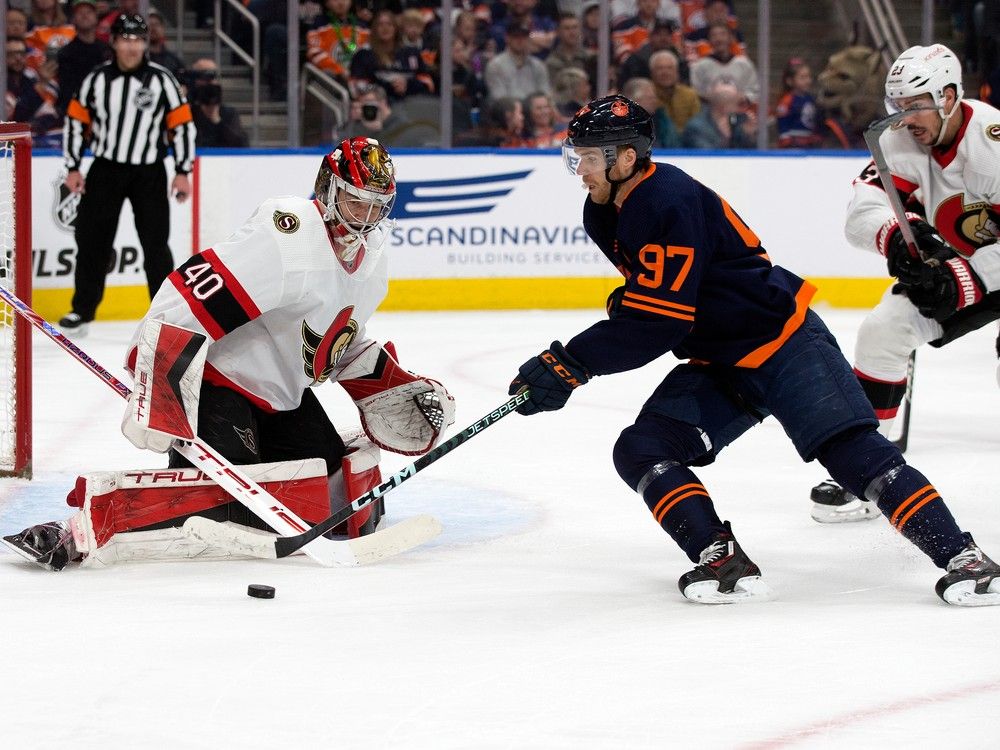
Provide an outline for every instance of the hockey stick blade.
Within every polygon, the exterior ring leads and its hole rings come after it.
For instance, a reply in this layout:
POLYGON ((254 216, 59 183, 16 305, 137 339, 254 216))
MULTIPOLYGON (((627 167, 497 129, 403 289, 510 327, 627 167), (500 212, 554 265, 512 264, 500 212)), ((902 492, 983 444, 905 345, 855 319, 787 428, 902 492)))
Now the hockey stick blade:
POLYGON ((342 509, 325 520, 317 524, 307 531, 296 536, 277 537, 274 541, 276 558, 284 557, 311 543, 362 509, 473 437, 504 417, 513 412, 530 398, 530 390, 524 388, 506 402, 479 420, 397 472, 376 487, 360 496, 342 509))
MULTIPOLYGON (((424 514, 409 518, 359 538, 344 540, 323 540, 327 543, 319 548, 323 557, 316 560, 327 567, 349 567, 374 563, 404 553, 437 537, 443 531, 440 522, 433 516, 424 514)), ((192 516, 184 522, 183 531, 188 536, 209 545, 225 548, 235 553, 263 559, 276 559, 275 536, 264 531, 259 532, 197 516, 192 516)))
MULTIPOLYGON (((321 537, 371 503, 511 412, 529 399, 529 393, 526 388, 486 416, 397 472, 376 487, 360 496, 351 503, 305 532, 296 536, 284 537, 265 536, 230 526, 219 524, 211 527, 194 516, 185 523, 185 530, 194 535, 204 532, 214 534, 213 540, 221 546, 245 545, 240 550, 256 557, 272 559, 285 557, 304 547, 310 549, 320 543, 330 552, 341 549, 329 546, 338 542, 321 537)), ((354 555, 359 554, 356 547, 346 547, 344 551, 354 555)), ((359 564, 340 559, 333 565, 346 565, 359 564)), ((325 558, 328 553, 318 552, 325 558)))

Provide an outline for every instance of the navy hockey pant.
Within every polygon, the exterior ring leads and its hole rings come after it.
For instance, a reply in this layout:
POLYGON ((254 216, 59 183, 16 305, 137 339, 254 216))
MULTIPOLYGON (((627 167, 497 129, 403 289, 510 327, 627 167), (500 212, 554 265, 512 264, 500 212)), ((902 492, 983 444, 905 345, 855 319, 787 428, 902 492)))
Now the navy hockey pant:
MULTIPOLYGON (((941 567, 968 542, 934 488, 922 474, 906 464, 898 449, 876 431, 878 421, 850 366, 820 317, 810 310, 804 323, 770 359, 757 369, 684 364, 671 371, 647 401, 635 423, 623 431, 614 449, 615 466, 624 480, 641 495, 657 521, 694 562, 714 534, 724 529, 707 490, 689 467, 710 464, 722 449, 769 415, 774 415, 805 461, 819 459, 833 478, 856 494, 876 502, 889 521, 941 567)), ((753 493, 754 477, 746 477, 748 490, 753 493)))

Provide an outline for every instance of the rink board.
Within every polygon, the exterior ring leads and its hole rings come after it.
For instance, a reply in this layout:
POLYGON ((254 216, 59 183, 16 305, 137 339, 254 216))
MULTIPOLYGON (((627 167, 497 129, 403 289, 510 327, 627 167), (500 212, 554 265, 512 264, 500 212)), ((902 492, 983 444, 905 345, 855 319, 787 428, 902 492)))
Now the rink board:
MULTIPOLYGON (((398 174, 398 194, 388 246, 391 274, 390 293, 383 310, 552 309, 599 307, 621 279, 584 232, 581 220, 584 195, 578 180, 567 174, 557 153, 520 151, 499 153, 477 150, 463 153, 402 151, 394 156, 398 174)), ((664 153, 657 158, 673 163, 720 192, 759 236, 772 259, 818 284, 818 301, 851 308, 872 306, 888 284, 880 257, 851 248, 843 238, 843 221, 852 180, 868 163, 864 153, 786 154, 664 153)), ((224 151, 198 156, 193 200, 180 206, 172 202, 170 245, 177 264, 193 251, 213 245, 235 231, 264 199, 278 195, 309 196, 322 151, 224 151)), ((61 159, 52 153, 33 158, 33 260, 36 308, 45 318, 57 318, 69 309, 76 247, 65 207, 60 210, 61 159)), ((125 204, 114 245, 114 258, 99 319, 133 319, 141 316, 148 301, 141 253, 129 204, 125 204)))

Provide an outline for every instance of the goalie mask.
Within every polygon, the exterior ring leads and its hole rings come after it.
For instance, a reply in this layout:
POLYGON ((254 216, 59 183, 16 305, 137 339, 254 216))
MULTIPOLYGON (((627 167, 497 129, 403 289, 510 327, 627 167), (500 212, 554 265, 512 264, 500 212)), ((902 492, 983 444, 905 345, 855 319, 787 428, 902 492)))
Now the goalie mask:
POLYGON ((325 207, 324 220, 333 223, 347 234, 363 238, 388 216, 395 199, 396 191, 394 166, 386 149, 374 139, 363 137, 344 139, 334 151, 324 156, 315 182, 315 196, 325 207))

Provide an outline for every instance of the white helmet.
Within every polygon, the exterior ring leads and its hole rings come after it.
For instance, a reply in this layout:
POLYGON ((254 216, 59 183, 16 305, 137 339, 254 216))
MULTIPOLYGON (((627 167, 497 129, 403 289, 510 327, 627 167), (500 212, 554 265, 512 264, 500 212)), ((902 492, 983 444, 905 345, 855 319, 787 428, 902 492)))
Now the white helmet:
POLYGON ((886 106, 889 111, 899 111, 898 100, 930 93, 936 107, 940 109, 943 105, 944 89, 951 84, 955 89, 957 102, 963 98, 962 76, 961 65, 957 56, 946 46, 939 44, 928 46, 913 46, 901 53, 891 66, 885 82, 886 106))

